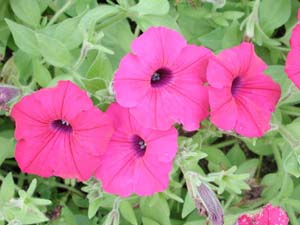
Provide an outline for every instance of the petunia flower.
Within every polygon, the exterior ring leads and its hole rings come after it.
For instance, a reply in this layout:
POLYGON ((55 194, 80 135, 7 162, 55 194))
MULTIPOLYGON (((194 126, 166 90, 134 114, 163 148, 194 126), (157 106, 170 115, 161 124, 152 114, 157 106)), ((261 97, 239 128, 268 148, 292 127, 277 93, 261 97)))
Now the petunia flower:
POLYGON ((167 130, 162 131, 145 128, 134 119, 127 108, 121 107, 118 103, 114 103, 109 106, 107 113, 114 119, 115 131, 109 144, 107 150, 103 156, 99 167, 94 176, 102 181, 103 189, 107 192, 125 197, 135 193, 141 196, 151 195, 157 192, 163 191, 167 188, 169 180, 169 174, 172 168, 172 160, 174 159, 177 149, 177 133, 176 129, 172 127, 167 130))
POLYGON ((44 177, 57 176, 64 178, 76 178, 79 180, 84 180, 88 179, 99 164, 100 160, 100 155, 105 149, 113 132, 112 122, 108 116, 95 107, 85 91, 81 90, 74 84, 68 81, 60 81, 56 87, 52 88, 44 88, 30 95, 24 97, 13 107, 11 115, 14 119, 16 123, 15 137, 17 141, 15 156, 19 166, 23 172, 34 174, 44 177))
POLYGON ((270 127, 271 112, 273 112, 281 94, 280 86, 274 82, 271 78, 263 73, 267 66, 255 53, 253 44, 244 42, 240 45, 223 51, 218 55, 210 60, 207 70, 207 78, 210 86, 209 91, 209 101, 211 109, 211 122, 221 129, 226 130, 233 130, 242 135, 248 137, 258 137, 263 135, 270 127))
POLYGON ((288 225, 289 221, 289 219, 285 211, 279 207, 275 207, 270 204, 266 204, 268 205, 265 205, 260 213, 254 216, 254 220, 256 221, 256 225, 264 225, 268 224, 273 225, 288 225))
POLYGON ((285 72, 287 73, 289 79, 291 79, 294 84, 299 88, 300 88, 300 66, 299 62, 300 52, 300 27, 299 23, 300 17, 300 9, 298 12, 298 21, 297 25, 293 28, 290 40, 290 46, 291 48, 287 56, 285 68, 285 72))
POLYGON ((236 225, 288 225, 289 221, 289 219, 285 211, 279 207, 277 206, 275 207, 270 204, 266 204, 263 208, 258 214, 252 215, 242 214, 237 220, 236 225))
POLYGON ((131 47, 133 52, 126 55, 120 62, 119 68, 115 74, 113 85, 117 102, 124 107, 130 108, 130 113, 141 123, 146 127, 163 130, 169 129, 175 123, 182 123, 185 129, 189 131, 195 130, 199 128, 199 123, 208 116, 208 99, 207 88, 203 86, 206 81, 206 71, 208 60, 212 53, 206 48, 187 44, 184 38, 178 32, 162 27, 151 27, 139 37, 133 41, 131 47))

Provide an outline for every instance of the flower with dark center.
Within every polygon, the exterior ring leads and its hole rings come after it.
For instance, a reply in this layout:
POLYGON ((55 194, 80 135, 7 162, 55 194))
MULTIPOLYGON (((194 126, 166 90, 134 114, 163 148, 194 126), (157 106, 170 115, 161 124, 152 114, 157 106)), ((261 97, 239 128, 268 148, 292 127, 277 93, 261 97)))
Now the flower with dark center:
POLYGON ((210 60, 207 70, 207 77, 209 85, 209 101, 211 109, 210 121, 223 130, 233 130, 239 134, 248 137, 260 137, 270 129, 270 121, 272 112, 274 111, 281 94, 280 86, 276 83, 268 76, 263 73, 267 66, 257 55, 256 56, 253 44, 244 42, 240 45, 223 51, 218 55, 210 60))
POLYGON ((177 148, 177 131, 173 127, 167 130, 162 131, 146 128, 136 120, 132 116, 127 108, 121 107, 118 103, 114 103, 109 106, 107 112, 114 120, 115 131, 107 148, 107 150, 104 154, 95 175, 102 183, 104 191, 124 197, 135 193, 142 196, 149 195, 163 191, 167 188, 169 180, 169 174, 172 168, 172 162, 176 154, 177 148))
POLYGON ((198 130, 200 122, 208 116, 208 96, 207 87, 205 87, 206 77, 206 71, 208 60, 211 56, 211 51, 205 48, 193 45, 188 45, 183 37, 177 32, 164 27, 151 27, 131 43, 132 52, 123 57, 114 78, 113 85, 117 102, 122 106, 130 109, 131 114, 141 123, 146 127, 162 130, 166 130, 176 123, 181 123, 184 129, 188 131, 198 130))
POLYGON ((98 166, 100 161, 100 156, 105 150, 113 131, 112 123, 109 117, 94 106, 92 102, 85 92, 71 82, 67 81, 60 81, 56 87, 42 89, 22 98, 18 103, 14 105, 11 115, 16 123, 16 127, 15 136, 17 140, 15 156, 19 166, 23 172, 34 174, 44 177, 57 176, 64 178, 76 178, 79 180, 88 180, 98 166))

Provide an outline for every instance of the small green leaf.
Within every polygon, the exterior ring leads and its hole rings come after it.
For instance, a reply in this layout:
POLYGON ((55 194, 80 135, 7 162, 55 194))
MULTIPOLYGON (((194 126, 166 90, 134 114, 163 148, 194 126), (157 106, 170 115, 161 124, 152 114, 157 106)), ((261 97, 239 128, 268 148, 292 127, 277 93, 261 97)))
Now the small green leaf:
POLYGON ((10 200, 10 199, 14 197, 14 190, 15 190, 13 178, 11 173, 9 173, 5 178, 2 183, 1 185, 0 192, 0 200, 4 202, 6 202, 10 200))
POLYGON ((35 55, 39 55, 39 48, 35 34, 31 29, 24 26, 16 23, 8 19, 5 20, 8 25, 9 28, 12 33, 14 40, 16 44, 20 49, 29 54, 35 55))
POLYGON ((42 87, 46 87, 51 81, 52 80, 51 75, 47 68, 41 64, 40 60, 33 60, 33 77, 38 84, 42 87))
POLYGON ((137 4, 129 9, 132 11, 133 11, 137 12, 139 16, 146 15, 164 15, 168 13, 170 6, 169 7, 169 2, 166 0, 139 0, 138 4, 137 4))
POLYGON ((99 198, 94 200, 89 202, 88 213, 88 217, 89 219, 93 218, 96 214, 103 200, 104 199, 99 198))
POLYGON ((196 208, 195 205, 194 201, 193 201, 188 192, 187 191, 183 206, 181 217, 184 218, 192 212, 196 208))
POLYGON ((63 67, 70 66, 72 62, 72 56, 69 51, 63 43, 56 39, 47 36, 43 34, 36 34, 36 35, 40 49, 40 54, 44 57, 47 62, 57 67, 63 67))
POLYGON ((37 184, 37 180, 35 179, 34 178, 30 184, 29 188, 27 190, 27 196, 30 197, 32 196, 36 188, 37 184))
POLYGON ((153 220, 147 217, 142 217, 142 219, 143 225, 160 225, 160 224, 153 220))
POLYGON ((258 166, 259 162, 259 160, 257 159, 249 159, 251 160, 247 160, 241 164, 240 165, 238 168, 236 173, 239 174, 248 173, 250 177, 250 178, 254 176, 258 166))
POLYGON ((71 210, 66 206, 64 206, 62 210, 62 217, 63 217, 66 224, 71 225, 77 225, 75 217, 71 210))
POLYGON ((0 155, 0 166, 6 158, 10 158, 14 156, 15 142, 13 138, 10 138, 0 137, 0 150, 1 148, 0 155))
POLYGON ((232 148, 231 148, 229 152, 228 152, 226 156, 227 156, 227 157, 230 161, 232 165, 239 165, 245 161, 246 159, 246 157, 244 153, 238 144, 237 144, 232 148))
POLYGON ((129 222, 133 225, 137 225, 138 223, 133 209, 131 205, 128 201, 124 200, 122 200, 120 204, 120 208, 119 209, 122 216, 129 222))
POLYGON ((39 4, 37 0, 10 0, 10 4, 13 11, 18 18, 28 25, 33 27, 35 28, 39 26, 39 23, 41 18, 39 4))
POLYGON ((153 220, 162 225, 171 225, 170 218, 170 211, 169 206, 166 200, 167 199, 162 198, 157 194, 150 197, 146 197, 141 199, 140 204, 142 215, 148 218, 153 220))
POLYGON ((166 15, 159 16, 153 15, 146 15, 136 18, 136 21, 140 28, 144 31, 148 29, 149 27, 154 26, 164 26, 175 30, 180 31, 180 29, 176 21, 176 18, 171 16, 168 14, 166 15))

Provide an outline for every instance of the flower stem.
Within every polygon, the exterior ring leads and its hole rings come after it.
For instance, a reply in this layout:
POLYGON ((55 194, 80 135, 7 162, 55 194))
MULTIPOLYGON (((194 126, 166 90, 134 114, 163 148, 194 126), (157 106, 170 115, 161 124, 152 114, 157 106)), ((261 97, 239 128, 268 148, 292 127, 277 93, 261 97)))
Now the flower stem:
POLYGON ((102 23, 98 24, 95 29, 97 31, 99 31, 108 26, 121 20, 126 18, 127 17, 127 13, 125 12, 121 12, 119 13, 107 20, 102 23))
POLYGON ((73 4, 73 0, 68 0, 62 8, 57 11, 53 17, 52 17, 47 26, 49 26, 56 22, 56 21, 61 15, 62 14, 73 4))
POLYGON ((237 141, 236 139, 232 139, 234 140, 229 140, 219 143, 211 145, 211 147, 217 148, 221 148, 232 145, 238 142, 237 141))

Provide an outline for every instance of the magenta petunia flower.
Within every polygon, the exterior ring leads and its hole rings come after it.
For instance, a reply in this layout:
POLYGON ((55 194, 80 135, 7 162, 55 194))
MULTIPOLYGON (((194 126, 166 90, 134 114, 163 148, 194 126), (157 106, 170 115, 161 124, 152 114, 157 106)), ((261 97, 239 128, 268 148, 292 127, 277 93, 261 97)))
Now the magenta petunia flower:
MULTIPOLYGON (((299 21, 296 26, 294 28, 291 35, 290 44, 291 49, 290 50, 287 56, 285 68, 285 72, 287 73, 289 79, 291 79, 294 84, 299 88, 300 88, 300 65, 299 61, 300 55, 300 28, 299 21)), ((300 9, 298 12, 298 22, 300 19, 300 9)))
POLYGON ((248 215, 244 214, 240 216, 237 220, 236 225, 288 225, 289 221, 289 219, 285 211, 279 207, 275 207, 270 204, 266 204, 263 208, 261 212, 255 215, 248 215))
POLYGON ((262 136, 270 127, 270 123, 271 113, 273 112, 281 94, 280 86, 273 81, 269 76, 262 74, 267 66, 255 53, 253 44, 244 42, 240 45, 223 51, 218 55, 210 60, 207 71, 207 77, 209 84, 209 101, 211 109, 211 122, 223 130, 234 130, 241 135, 249 137, 257 137, 262 136))
POLYGON ((264 225, 268 224, 273 225, 288 225, 289 221, 289 219, 285 211, 279 207, 275 207, 270 204, 266 204, 268 205, 265 205, 260 213, 254 216, 254 220, 256 221, 256 225, 264 225))
POLYGON ((239 216, 235 225, 255 225, 254 220, 252 217, 252 216, 246 214, 242 214, 244 215, 239 216))
POLYGON ((163 191, 167 188, 169 179, 169 174, 172 168, 172 161, 176 155, 177 147, 177 133, 176 129, 172 127, 168 130, 162 131, 145 128, 140 125, 132 116, 127 108, 122 107, 116 103, 112 103, 107 111, 114 119, 115 130, 107 150, 103 156, 100 166, 94 175, 102 181, 103 189, 107 192, 125 197, 133 193, 143 196, 150 195, 163 191))
POLYGON ((15 156, 19 166, 23 172, 34 174, 44 177, 57 176, 64 178, 76 178, 79 180, 84 180, 88 179, 99 164, 100 159, 100 155, 105 149, 113 132, 112 122, 108 116, 101 112, 98 108, 94 107, 92 102, 87 95, 85 91, 81 90, 74 84, 68 81, 60 81, 56 87, 52 88, 44 88, 28 96, 23 97, 13 108, 11 115, 14 119, 16 123, 15 135, 17 142, 15 156))
POLYGON ((116 96, 117 102, 124 107, 130 108, 130 113, 141 123, 146 127, 163 130, 169 129, 175 123, 182 123, 185 129, 191 131, 199 128, 199 122, 206 118, 208 114, 208 101, 207 88, 203 85, 206 80, 206 71, 208 60, 212 53, 206 48, 187 44, 183 37, 175 31, 162 27, 154 28, 153 26, 146 31, 132 43, 132 53, 127 54, 121 61, 119 68, 114 77, 114 89, 116 96))

